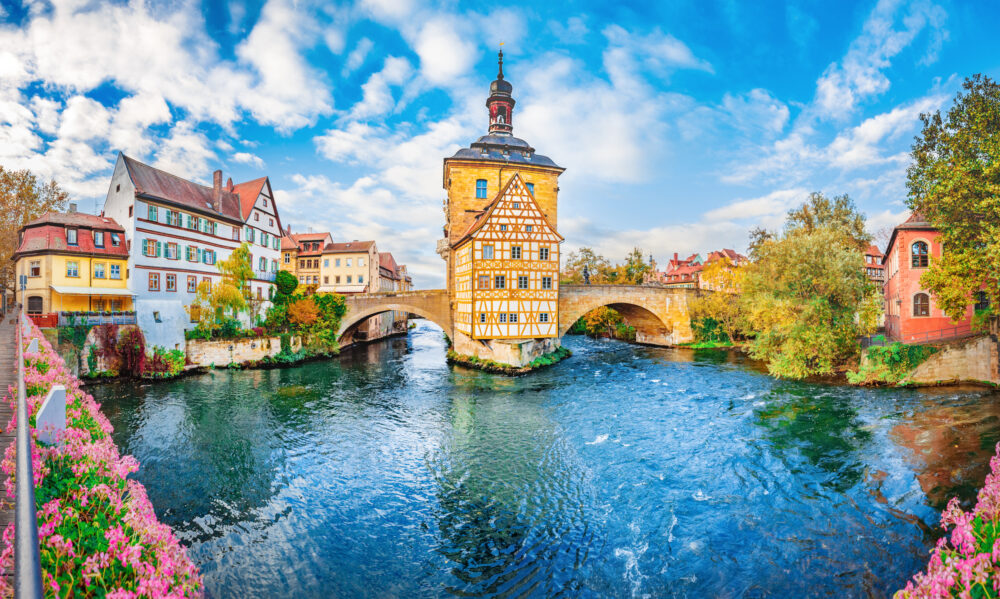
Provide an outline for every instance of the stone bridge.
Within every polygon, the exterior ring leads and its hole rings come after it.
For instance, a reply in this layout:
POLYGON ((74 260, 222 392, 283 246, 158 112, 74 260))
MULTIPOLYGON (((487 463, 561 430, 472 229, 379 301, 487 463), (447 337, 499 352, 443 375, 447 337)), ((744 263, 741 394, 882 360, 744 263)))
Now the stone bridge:
POLYGON ((374 293, 351 295, 345 297, 347 311, 341 322, 338 338, 350 341, 358 324, 370 317, 388 311, 408 312, 424 318, 438 325, 452 338, 453 330, 448 292, 444 290, 421 290, 417 291, 374 293), (345 333, 349 336, 344 339, 345 333))
MULTIPOLYGON (((621 285, 561 285, 560 290, 558 324, 558 333, 561 338, 576 321, 588 312, 598 307, 607 306, 621 313, 626 323, 636 328, 638 342, 653 345, 671 346, 694 341, 688 311, 688 302, 700 292, 692 289, 621 285)), ((447 290, 423 290, 419 291, 363 294, 346 296, 347 311, 338 335, 350 334, 360 322, 373 315, 392 310, 412 313, 435 323, 454 339, 454 334, 449 298, 447 290)))

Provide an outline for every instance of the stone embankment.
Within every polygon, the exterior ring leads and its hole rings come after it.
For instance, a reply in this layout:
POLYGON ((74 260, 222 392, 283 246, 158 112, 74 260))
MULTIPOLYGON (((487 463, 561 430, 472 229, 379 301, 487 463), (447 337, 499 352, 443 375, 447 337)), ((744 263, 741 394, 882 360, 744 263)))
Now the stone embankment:
MULTIPOLYGON (((242 364, 250 362, 257 362, 266 358, 273 358, 281 352, 281 339, 277 336, 224 340, 209 340, 193 339, 187 341, 186 354, 189 364, 199 367, 206 367, 213 366, 220 367, 232 364, 242 364)), ((301 338, 293 335, 290 340, 290 351, 295 353, 301 350, 302 346, 301 338)))
POLYGON ((939 350, 920 364, 903 379, 900 384, 921 386, 930 385, 941 385, 963 383, 978 383, 1000 388, 1000 351, 997 337, 993 335, 983 335, 978 337, 950 342, 939 346, 939 350))

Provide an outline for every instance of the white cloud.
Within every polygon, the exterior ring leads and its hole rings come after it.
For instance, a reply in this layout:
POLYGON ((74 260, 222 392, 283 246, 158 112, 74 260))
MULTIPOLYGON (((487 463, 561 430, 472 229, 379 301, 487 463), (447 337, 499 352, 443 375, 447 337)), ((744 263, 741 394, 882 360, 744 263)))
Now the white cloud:
POLYGON ((849 169, 875 165, 894 160, 908 161, 909 157, 904 151, 901 157, 898 153, 887 157, 882 155, 884 142, 897 140, 906 133, 912 132, 919 122, 918 118, 921 113, 930 112, 940 107, 946 99, 944 96, 936 95, 923 98, 912 104, 897 107, 890 111, 867 119, 857 126, 841 132, 826 149, 829 161, 834 166, 849 169))
POLYGON ((238 163, 247 164, 254 166, 258 168, 263 168, 265 162, 260 157, 254 154, 246 152, 238 152, 232 155, 233 160, 238 163))
POLYGON ((808 196, 808 192, 804 187, 777 190, 761 197, 744 200, 738 200, 716 209, 706 212, 703 216, 703 220, 710 221, 724 220, 728 221, 754 219, 763 219, 769 221, 766 226, 773 226, 773 221, 776 216, 783 219, 787 211, 806 200, 808 196))
MULTIPOLYGON (((911 44, 920 32, 926 28, 939 32, 947 15, 942 8, 929 2, 905 3, 905 12, 897 27, 896 18, 901 4, 900 0, 880 0, 865 22, 862 34, 853 41, 842 62, 829 65, 817 82, 816 99, 817 115, 822 118, 842 119, 853 112, 860 103, 870 97, 880 95, 889 89, 890 81, 884 72, 890 65, 890 60, 911 44)), ((935 47, 940 47, 943 33, 935 33, 930 52, 936 54, 935 47)))
POLYGON ((448 16, 438 16, 430 19, 422 24, 416 37, 413 47, 420 58, 420 67, 422 75, 432 84, 445 85, 468 72, 478 59, 479 53, 476 45, 460 34, 464 29, 458 19, 448 16))
POLYGON ((395 100, 391 91, 391 86, 397 86, 405 82, 410 78, 412 71, 410 63, 404 58, 389 56, 385 61, 382 70, 373 74, 362 87, 363 95, 362 100, 355 104, 350 110, 350 118, 361 120, 391 112, 395 106, 395 100))
POLYGON ((722 108, 727 114, 732 124, 745 133, 751 135, 757 134, 774 135, 781 133, 789 121, 789 108, 782 102, 763 89, 754 89, 745 94, 735 95, 727 92, 724 96, 722 102, 722 108))
POLYGON ((365 37, 358 41, 358 42, 348 55, 342 72, 344 76, 348 75, 358 69, 364 62, 374 45, 370 39, 365 37))

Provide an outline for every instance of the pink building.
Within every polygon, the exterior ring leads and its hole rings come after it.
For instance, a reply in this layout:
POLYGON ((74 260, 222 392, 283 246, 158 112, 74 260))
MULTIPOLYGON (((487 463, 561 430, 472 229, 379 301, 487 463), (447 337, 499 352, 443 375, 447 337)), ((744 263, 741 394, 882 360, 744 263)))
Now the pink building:
POLYGON ((955 324, 937 306, 930 292, 920 285, 920 277, 941 254, 942 246, 939 240, 940 233, 918 213, 914 213, 908 219, 893 230, 882 262, 885 273, 885 332, 887 338, 906 343, 917 343, 960 336, 971 332, 971 320, 974 313, 974 306, 970 304, 963 318, 955 324))

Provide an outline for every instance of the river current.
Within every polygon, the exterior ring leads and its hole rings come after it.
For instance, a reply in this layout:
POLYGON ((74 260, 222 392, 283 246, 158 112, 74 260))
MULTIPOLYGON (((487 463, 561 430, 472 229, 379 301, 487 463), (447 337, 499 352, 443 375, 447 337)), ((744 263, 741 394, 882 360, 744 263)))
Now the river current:
POLYGON ((777 381, 737 354, 642 347, 613 341, 566 337, 573 358, 528 376, 511 378, 446 365, 442 332, 424 320, 409 336, 346 351, 340 358, 281 370, 212 372, 165 383, 104 385, 91 389, 114 426, 117 445, 142 463, 137 474, 162 520, 173 527, 204 575, 209 597, 755 597, 885 597, 925 566, 941 510, 952 494, 973 503, 1000 435, 1000 396, 976 389, 891 390, 777 381))

